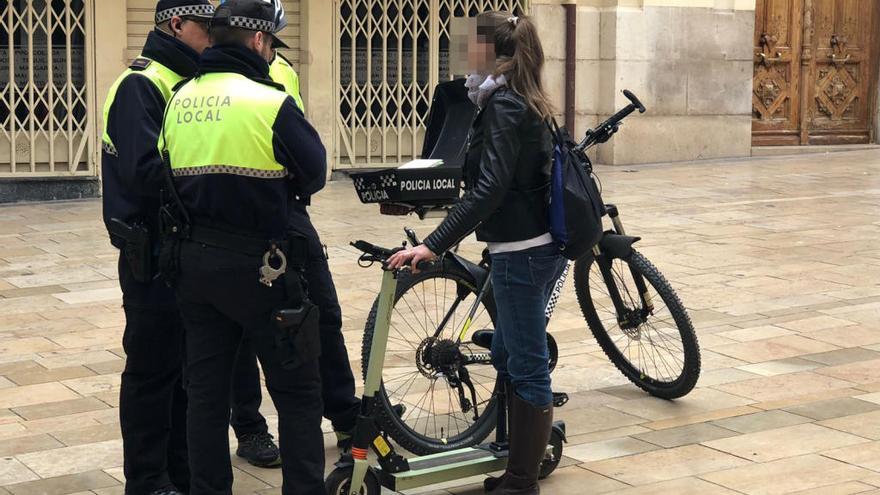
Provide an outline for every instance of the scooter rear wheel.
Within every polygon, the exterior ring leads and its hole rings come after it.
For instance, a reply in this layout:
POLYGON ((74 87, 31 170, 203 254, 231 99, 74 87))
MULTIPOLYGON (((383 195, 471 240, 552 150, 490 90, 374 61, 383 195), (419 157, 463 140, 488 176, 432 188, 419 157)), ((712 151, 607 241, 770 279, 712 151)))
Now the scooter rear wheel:
MULTIPOLYGON (((337 468, 330 473, 325 481, 325 485, 328 495, 349 495, 351 488, 351 480, 353 472, 353 468, 349 467, 337 468)), ((381 495, 381 485, 372 470, 369 470, 365 477, 360 491, 360 495, 381 495)))

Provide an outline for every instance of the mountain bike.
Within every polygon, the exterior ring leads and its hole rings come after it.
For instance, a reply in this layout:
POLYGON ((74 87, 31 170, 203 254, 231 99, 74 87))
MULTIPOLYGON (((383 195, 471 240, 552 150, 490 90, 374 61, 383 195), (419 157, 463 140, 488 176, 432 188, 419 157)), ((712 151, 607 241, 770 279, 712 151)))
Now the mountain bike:
MULTIPOLYGON (((382 386, 377 397, 378 419, 383 428, 400 446, 420 456, 477 445, 493 431, 499 386, 491 360, 491 337, 496 315, 490 274, 491 262, 486 250, 478 263, 467 260, 455 250, 444 255, 431 269, 417 273, 401 272, 394 300, 382 386), (391 405, 404 404, 407 412, 399 416, 391 405)), ((568 276, 573 275, 578 303, 593 336, 609 359, 628 380, 654 397, 676 400, 690 392, 699 380, 701 358, 697 337, 687 312, 671 285, 648 259, 632 247, 640 238, 627 235, 615 204, 604 205, 610 226, 592 252, 566 266, 547 304, 546 317, 551 318, 568 276)), ((596 144, 607 142, 618 130, 623 119, 636 110, 644 112, 644 107, 630 91, 623 91, 631 103, 587 134, 575 149, 595 178, 586 152, 596 144)), ((363 370, 366 374, 379 300, 375 301, 365 326, 362 357, 363 370)), ((424 218, 447 212, 453 205, 395 205, 398 211, 403 208, 424 218)), ((548 332, 551 372, 558 361, 558 347, 548 332)), ((406 235, 413 245, 420 244, 415 232, 407 228, 406 235)), ((566 400, 563 394, 555 394, 555 400, 566 400)))

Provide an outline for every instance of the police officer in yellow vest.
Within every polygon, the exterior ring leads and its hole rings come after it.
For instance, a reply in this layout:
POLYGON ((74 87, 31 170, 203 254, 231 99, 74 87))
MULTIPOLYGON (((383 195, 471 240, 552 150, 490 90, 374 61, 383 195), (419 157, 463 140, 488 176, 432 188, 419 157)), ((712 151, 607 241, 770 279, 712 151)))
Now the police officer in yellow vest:
POLYGON ((272 80, 283 85, 286 92, 292 96, 301 110, 305 112, 304 104, 301 95, 299 77, 289 60, 280 53, 276 51, 274 58, 270 64, 270 76, 272 80))
POLYGON ((270 0, 229 0, 217 8, 210 30, 215 45, 202 54, 197 77, 179 87, 169 102, 159 145, 173 173, 177 205, 184 221, 167 231, 174 233, 165 246, 178 246, 177 265, 176 292, 186 331, 187 390, 190 401, 188 420, 192 495, 231 494, 232 480, 227 430, 233 362, 242 337, 250 342, 261 362, 270 395, 278 412, 284 494, 323 494, 323 438, 320 427, 322 408, 318 359, 320 352, 316 310, 303 299, 298 274, 290 268, 297 265, 298 242, 284 240, 289 197, 309 197, 325 185, 326 157, 320 138, 282 87, 269 79, 269 62, 273 56, 275 17, 270 0))
MULTIPOLYGON (((302 236, 307 240, 308 250, 306 266, 303 274, 307 282, 310 298, 320 309, 321 346, 323 351, 319 362, 322 380, 322 396, 324 404, 324 417, 330 420, 338 439, 337 444, 343 450, 350 445, 351 435, 360 407, 360 401, 355 392, 355 380, 351 369, 342 329, 342 314, 335 287, 319 234, 311 222, 307 209, 310 197, 294 197, 290 202, 288 229, 296 235, 302 236)), ((261 425, 254 418, 260 418, 258 412, 261 401, 260 390, 246 385, 259 379, 255 356, 243 342, 234 379, 237 385, 233 386, 234 405, 230 421, 240 442, 251 438, 246 434, 261 425)), ((275 51, 269 73, 272 80, 283 85, 287 93, 294 98, 300 110, 304 111, 299 85, 299 77, 292 65, 277 49, 287 47, 276 37, 288 24, 281 0, 272 0, 276 11, 275 51)), ((402 413, 404 407, 400 405, 395 408, 402 413)))
POLYGON ((190 491, 185 422, 187 402, 182 385, 182 358, 183 329, 172 290, 156 279, 157 217, 160 189, 164 183, 164 168, 156 147, 166 102, 177 82, 196 73, 198 56, 209 45, 208 26, 214 8, 208 0, 160 0, 157 5, 155 15, 156 29, 149 34, 142 53, 113 85, 105 104, 102 166, 104 219, 113 245, 121 250, 118 267, 126 321, 122 343, 127 357, 121 380, 119 407, 124 456, 125 492, 130 495, 169 494, 190 491))

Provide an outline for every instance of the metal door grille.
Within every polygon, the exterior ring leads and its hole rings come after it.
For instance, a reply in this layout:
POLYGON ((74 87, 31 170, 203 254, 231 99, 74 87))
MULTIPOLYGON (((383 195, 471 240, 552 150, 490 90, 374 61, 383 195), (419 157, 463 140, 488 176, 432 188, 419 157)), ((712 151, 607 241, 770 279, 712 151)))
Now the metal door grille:
POLYGON ((94 171, 92 102, 91 72, 87 54, 87 26, 91 21, 91 2, 87 0, 0 0, 0 177, 93 175, 94 171))
POLYGON ((483 11, 505 10, 520 14, 527 11, 528 0, 337 0, 335 7, 337 34, 336 76, 338 105, 336 162, 338 168, 391 166, 416 158, 419 154, 433 89, 439 81, 451 79, 448 59, 450 42, 449 25, 453 17, 472 17, 483 11))

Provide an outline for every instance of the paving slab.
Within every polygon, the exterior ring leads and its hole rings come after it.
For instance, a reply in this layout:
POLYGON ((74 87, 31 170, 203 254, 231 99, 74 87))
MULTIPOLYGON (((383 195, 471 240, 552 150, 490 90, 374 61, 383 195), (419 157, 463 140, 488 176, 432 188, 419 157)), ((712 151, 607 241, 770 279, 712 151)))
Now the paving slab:
POLYGON ((813 424, 801 424, 772 430, 768 430, 721 439, 702 442, 705 446, 756 462, 767 462, 784 458, 813 453, 844 446, 868 443, 864 438, 813 424))
POLYGON ((758 464, 753 463, 736 468, 702 475, 701 478, 716 484, 750 495, 778 495, 813 489, 822 494, 824 488, 852 481, 857 481, 872 474, 865 469, 819 455, 807 455, 758 464))
MULTIPOLYGON (((542 484, 546 493, 701 494, 843 494, 880 492, 880 377, 880 202, 880 150, 865 150, 839 154, 626 167, 597 167, 606 199, 617 203, 628 231, 643 238, 637 247, 665 274, 688 309, 701 343, 702 375, 695 391, 672 402, 651 397, 633 385, 610 363, 587 328, 569 280, 548 328, 559 344, 560 358, 553 388, 570 393, 570 402, 555 415, 567 422, 569 441, 560 469, 542 484)), ((125 322, 116 277, 117 252, 108 244, 101 220, 101 200, 0 205, 0 495, 67 494, 123 495, 123 477, 118 421, 119 377, 126 357, 120 345, 125 322)), ((310 213, 326 244, 343 311, 343 329, 354 370, 359 370, 361 337, 366 317, 378 289, 378 270, 358 268, 350 241, 359 238, 394 246, 403 239, 402 226, 412 226, 423 238, 439 221, 379 215, 377 207, 360 204, 349 181, 338 181, 314 197, 310 213)), ((281 471, 254 468, 235 458, 236 494, 280 495, 281 471)), ((417 492, 436 495, 481 493, 479 476, 417 492)), ((325 424, 328 470, 338 455, 329 426, 325 424)), ((273 433, 277 433, 277 414, 266 397, 263 410, 273 433)), ((460 252, 477 257, 483 246, 469 238, 460 252)))

